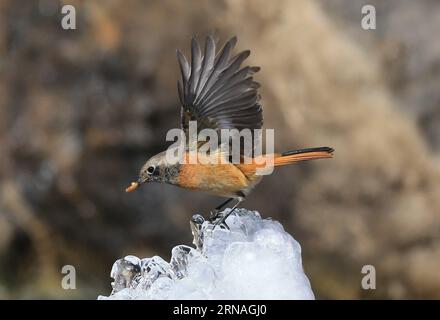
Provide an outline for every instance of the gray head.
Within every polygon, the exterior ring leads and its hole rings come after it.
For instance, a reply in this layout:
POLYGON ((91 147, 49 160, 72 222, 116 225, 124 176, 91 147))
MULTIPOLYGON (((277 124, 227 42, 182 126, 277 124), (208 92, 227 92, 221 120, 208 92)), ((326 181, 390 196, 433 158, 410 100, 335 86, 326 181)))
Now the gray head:
POLYGON ((170 166, 166 159, 166 152, 164 151, 150 158, 142 167, 140 171, 139 176, 136 182, 132 182, 130 187, 126 188, 126 192, 130 192, 133 191, 142 184, 148 182, 156 182, 173 183, 174 179, 178 172, 178 168, 175 166, 170 166))

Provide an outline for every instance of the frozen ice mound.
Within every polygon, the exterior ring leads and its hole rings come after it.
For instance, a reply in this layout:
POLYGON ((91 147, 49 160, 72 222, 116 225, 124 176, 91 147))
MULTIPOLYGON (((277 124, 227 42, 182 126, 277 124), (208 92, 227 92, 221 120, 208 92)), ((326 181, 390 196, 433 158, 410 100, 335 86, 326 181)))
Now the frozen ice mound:
MULTIPOLYGON (((133 256, 128 256, 115 262, 110 275, 114 280, 110 297, 101 296, 97 299, 315 299, 309 281, 303 270, 301 258, 301 248, 298 242, 284 230, 281 224, 274 220, 261 218, 258 212, 245 209, 236 209, 226 221, 230 229, 216 227, 199 215, 194 215, 190 222, 193 235, 195 248, 184 245, 173 247, 170 263, 158 256, 143 259, 133 256)), ((226 209, 223 213, 227 213, 231 209, 226 209)))

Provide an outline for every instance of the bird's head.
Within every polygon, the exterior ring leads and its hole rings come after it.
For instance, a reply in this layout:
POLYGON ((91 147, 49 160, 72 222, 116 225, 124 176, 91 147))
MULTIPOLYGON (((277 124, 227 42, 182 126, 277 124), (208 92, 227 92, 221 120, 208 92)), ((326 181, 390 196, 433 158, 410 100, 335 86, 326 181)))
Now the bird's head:
POLYGON ((167 162, 166 164, 164 153, 160 153, 148 159, 142 167, 140 171, 138 179, 134 182, 132 182, 130 186, 126 188, 126 192, 131 192, 135 190, 142 184, 148 182, 165 182, 166 176, 166 172, 167 162))

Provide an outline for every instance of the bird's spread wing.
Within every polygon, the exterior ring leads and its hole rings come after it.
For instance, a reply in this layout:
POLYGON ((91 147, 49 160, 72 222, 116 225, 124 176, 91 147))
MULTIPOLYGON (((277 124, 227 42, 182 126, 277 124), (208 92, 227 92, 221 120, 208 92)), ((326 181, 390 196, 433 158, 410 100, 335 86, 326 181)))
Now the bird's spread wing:
POLYGON ((224 129, 257 129, 261 128, 263 120, 261 104, 259 104, 258 83, 253 80, 253 74, 259 71, 259 67, 248 66, 240 68, 241 64, 250 54, 249 50, 241 52, 232 57, 231 53, 237 41, 236 37, 231 38, 216 55, 216 42, 212 36, 207 36, 203 55, 196 38, 191 39, 191 59, 190 63, 178 49, 177 56, 181 71, 182 81, 178 81, 178 91, 181 104, 181 127, 187 134, 189 121, 197 121, 197 132, 209 128, 217 130, 224 129))

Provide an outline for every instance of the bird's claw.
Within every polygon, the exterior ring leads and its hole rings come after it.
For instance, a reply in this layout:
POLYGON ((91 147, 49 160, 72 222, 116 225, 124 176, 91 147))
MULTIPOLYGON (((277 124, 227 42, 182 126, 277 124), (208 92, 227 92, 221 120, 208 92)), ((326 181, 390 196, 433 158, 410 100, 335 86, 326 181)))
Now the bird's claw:
POLYGON ((214 210, 210 212, 209 222, 210 221, 212 223, 217 219, 219 218, 220 214, 220 210, 216 209, 214 209, 214 210))
POLYGON ((230 230, 230 227, 227 225, 226 220, 225 222, 223 218, 221 219, 214 224, 213 231, 218 225, 221 229, 223 227, 228 230, 230 230))
POLYGON ((225 215, 217 209, 212 210, 210 213, 209 221, 214 225, 213 229, 214 229, 218 226, 226 228, 227 230, 231 230, 225 221, 225 215))

